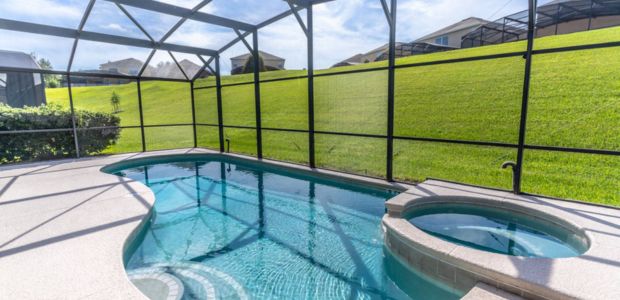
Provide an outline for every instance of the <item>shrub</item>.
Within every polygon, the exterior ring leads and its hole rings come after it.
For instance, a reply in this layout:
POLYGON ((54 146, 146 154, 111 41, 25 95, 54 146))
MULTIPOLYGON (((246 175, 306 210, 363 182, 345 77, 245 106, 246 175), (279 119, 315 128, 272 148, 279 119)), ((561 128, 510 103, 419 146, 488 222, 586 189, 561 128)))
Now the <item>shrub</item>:
POLYGON ((115 114, 120 112, 120 107, 121 99, 119 95, 118 95, 114 90, 110 99, 111 103, 113 107, 113 113, 115 113, 115 114))
MULTIPOLYGON (((75 156, 76 149, 73 137, 71 111, 58 105, 51 105, 36 107, 13 108, 0 103, 0 131, 32 130, 43 129, 70 129, 66 131, 38 133, 0 134, 0 163, 6 163, 48 159, 75 156)), ((114 144, 120 135, 120 129, 116 128, 106 129, 79 130, 78 135, 81 155, 89 155, 96 154, 114 144)), ((112 114, 86 111, 82 110, 75 110, 77 128, 92 127, 120 126, 120 118, 112 114)))

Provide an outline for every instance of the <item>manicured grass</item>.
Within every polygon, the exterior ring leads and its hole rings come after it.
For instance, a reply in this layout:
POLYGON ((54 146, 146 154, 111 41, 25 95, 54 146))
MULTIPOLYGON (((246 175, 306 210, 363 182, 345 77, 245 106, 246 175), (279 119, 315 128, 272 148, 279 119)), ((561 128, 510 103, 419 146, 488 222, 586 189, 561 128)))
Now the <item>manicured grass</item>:
MULTIPOLYGON (((524 73, 524 58, 516 57, 396 69, 395 134, 401 136, 511 143, 517 144, 524 73)), ((526 140, 528 144, 540 145, 620 150, 620 48, 611 48, 535 55, 533 62, 526 140)), ((399 179, 418 182, 430 177, 507 189, 511 188, 511 171, 499 168, 502 162, 516 159, 516 149, 397 140, 394 145, 394 175, 399 179)), ((529 192, 620 206, 620 157, 526 150, 522 189, 529 192)), ((315 130, 385 135, 387 128, 387 70, 362 73, 315 77, 315 130)), ((386 176, 385 139, 316 134, 316 158, 318 166, 381 177, 386 176)), ((303 78, 261 84, 261 105, 263 128, 308 129, 307 79, 303 78)), ((145 124, 191 123, 191 105, 188 83, 142 82, 142 90, 145 124)), ((74 101, 77 108, 111 112, 110 96, 114 90, 122 97, 122 126, 139 125, 136 84, 115 86, 73 88, 74 101)), ((263 130, 263 151, 266 158, 307 163, 308 134, 263 130)), ((222 88, 224 123, 228 125, 255 126, 254 90, 252 84, 222 88)), ((534 46, 538 49, 614 41, 620 41, 620 27, 537 39, 534 46)), ((402 58, 397 61, 397 65, 458 58, 524 51, 524 41, 498 45, 402 58)), ((147 150, 193 146, 192 126, 152 128, 146 130, 147 150)), ((195 89, 196 123, 217 124, 215 89, 195 89)), ((230 151, 256 155, 256 130, 225 128, 225 138, 230 140, 230 151)), ((105 153, 140 151, 140 129, 125 129, 119 142, 105 153)), ((198 145, 218 149, 217 127, 197 126, 198 145)), ((260 78, 267 79, 306 75, 306 70, 263 72, 260 78)), ((68 104, 66 89, 47 89, 49 102, 68 104)), ((222 77, 223 84, 253 81, 252 74, 222 77)), ((385 66, 385 62, 317 71, 318 74, 343 70, 385 66)), ((196 86, 213 86, 214 79, 197 81, 196 86)))

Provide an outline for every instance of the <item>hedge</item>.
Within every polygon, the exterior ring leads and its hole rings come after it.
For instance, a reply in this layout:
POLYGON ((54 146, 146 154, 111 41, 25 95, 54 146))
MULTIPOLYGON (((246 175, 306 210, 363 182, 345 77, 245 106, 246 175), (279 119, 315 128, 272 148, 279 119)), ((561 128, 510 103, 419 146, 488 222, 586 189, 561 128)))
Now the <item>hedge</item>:
MULTIPOLYGON (((51 105, 35 107, 14 108, 0 103, 0 131, 34 130, 41 129, 66 129, 66 131, 38 133, 32 133, 0 134, 0 163, 8 163, 49 159, 75 156, 76 152, 72 128, 71 110, 58 105, 51 105)), ((120 128, 105 129, 79 130, 78 135, 81 155, 91 155, 96 154, 116 143, 120 135, 120 128)), ((119 126, 120 118, 114 114, 87 111, 83 110, 75 110, 77 128, 119 126)))

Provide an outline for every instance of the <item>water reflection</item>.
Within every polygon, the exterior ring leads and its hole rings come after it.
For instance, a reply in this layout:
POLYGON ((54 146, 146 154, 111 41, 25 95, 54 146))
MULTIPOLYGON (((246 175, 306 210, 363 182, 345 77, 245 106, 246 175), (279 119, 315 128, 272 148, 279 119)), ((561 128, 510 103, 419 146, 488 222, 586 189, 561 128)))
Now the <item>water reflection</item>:
MULTIPOLYGON (((253 298, 362 299, 366 298, 401 299, 410 298, 387 275, 380 221, 384 211, 384 201, 393 196, 393 192, 365 188, 353 185, 263 169, 250 165, 235 164, 219 161, 205 162, 186 162, 151 165, 121 171, 122 175, 145 182, 156 194, 155 216, 145 237, 127 265, 130 271, 165 265, 164 271, 180 278, 185 287, 186 298, 201 298, 209 292, 205 282, 223 281, 213 271, 224 273, 242 286, 244 291, 253 298), (185 273, 192 271, 202 277, 201 283, 185 273), (203 271, 206 266, 212 271, 203 271)), ((451 299, 457 296, 421 279, 419 283, 424 288, 411 296, 418 299, 451 299)), ((213 290, 221 295, 237 291, 229 281, 220 288, 229 290, 218 291, 219 284, 213 290)))

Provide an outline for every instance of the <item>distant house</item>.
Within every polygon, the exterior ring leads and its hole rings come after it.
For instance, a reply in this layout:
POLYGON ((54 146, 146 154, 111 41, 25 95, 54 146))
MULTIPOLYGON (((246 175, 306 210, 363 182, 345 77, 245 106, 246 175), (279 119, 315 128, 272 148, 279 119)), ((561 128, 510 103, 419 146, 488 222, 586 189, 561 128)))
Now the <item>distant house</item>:
MULTIPOLYGON (((99 70, 81 70, 81 72, 102 74, 102 76, 111 75, 107 77, 72 76, 72 86, 118 85, 116 84, 125 84, 131 82, 131 79, 121 78, 115 78, 114 75, 120 75, 137 76, 143 66, 144 62, 133 58, 129 58, 116 61, 110 61, 100 65, 99 70)), ((145 69, 143 76, 148 77, 185 79, 183 73, 174 62, 173 61, 162 62, 154 66, 149 65, 145 69)), ((185 59, 178 62, 182 69, 191 78, 195 74, 201 70, 202 66, 185 59)), ((201 78, 210 74, 202 72, 201 78)), ((66 81, 63 81, 63 85, 66 86, 66 81)))
MULTIPOLYGON (((620 26, 620 1, 616 0, 602 1, 562 0, 554 0, 537 8, 535 36, 540 37, 584 31, 616 26, 620 26)), ((527 38, 528 22, 528 10, 523 10, 480 26, 463 37, 461 48, 467 48, 523 40, 527 38)))
POLYGON ((483 25, 489 23, 489 21, 480 18, 470 17, 431 33, 416 40, 415 42, 419 42, 426 43, 454 48, 461 48, 461 41, 464 36, 483 25))
MULTIPOLYGON (((261 71, 265 71, 284 70, 285 59, 263 51, 259 51, 259 56, 261 60, 261 71)), ((252 54, 246 54, 231 58, 231 74, 236 74, 249 73, 253 72, 252 54)))
MULTIPOLYGON (((450 47, 426 43, 415 42, 407 43, 397 42, 395 45, 395 58, 410 56, 412 55, 430 53, 444 51, 454 49, 450 47)), ((335 64, 332 67, 350 66, 385 60, 389 59, 389 43, 365 53, 357 54, 345 60, 335 64)))
MULTIPOLYGON (((95 73, 103 76, 110 75, 109 77, 74 76, 71 77, 71 82, 72 86, 87 86, 110 85, 126 84, 132 81, 128 79, 115 77, 113 76, 118 75, 134 76, 138 75, 144 63, 138 59, 130 58, 114 61, 109 61, 106 63, 100 64, 99 69, 89 70, 81 70, 78 72, 87 73, 95 73)), ((62 86, 67 86, 68 83, 65 77, 61 82, 62 86)))
POLYGON ((113 61, 108 61, 107 63, 101 64, 99 69, 102 71, 116 72, 116 73, 120 74, 133 76, 138 75, 144 63, 144 62, 134 58, 128 58, 123 60, 113 61))
MULTIPOLYGON (((182 72, 179 68, 176 63, 171 61, 161 62, 154 67, 150 65, 145 69, 144 76, 146 77, 169 78, 185 79, 184 73, 191 79, 198 72, 202 69, 202 66, 195 63, 186 59, 184 59, 178 62, 182 69, 182 72)), ((199 77, 207 76, 204 71, 199 77)))
POLYGON ((620 25, 620 4, 617 0, 597 1, 595 0, 584 4, 583 1, 569 0, 554 0, 537 8, 536 33, 537 37, 577 32, 611 27, 620 25))
MULTIPOLYGON (((12 107, 39 106, 46 103, 45 90, 45 82, 43 74, 29 71, 25 72, 0 72, 0 102, 8 105, 12 107)), ((2 67, 23 69, 32 70, 40 70, 41 68, 33 56, 22 52, 0 50, 0 64, 2 67)))
MULTIPOLYGON (((335 67, 350 66, 368 63, 377 61, 379 57, 380 57, 385 53, 387 53, 390 45, 386 44, 365 53, 360 53, 353 56, 344 60, 333 65, 332 68, 335 67)), ((403 43, 397 43, 397 45, 401 45, 403 43)))
POLYGON ((179 64, 183 70, 190 78, 202 69, 202 66, 196 64, 189 60, 185 59, 179 61, 179 64))

